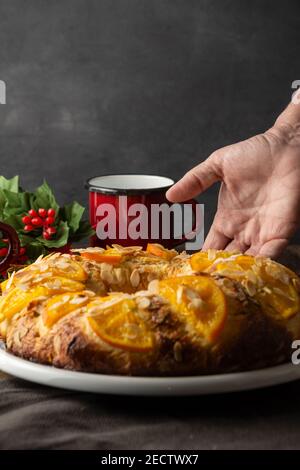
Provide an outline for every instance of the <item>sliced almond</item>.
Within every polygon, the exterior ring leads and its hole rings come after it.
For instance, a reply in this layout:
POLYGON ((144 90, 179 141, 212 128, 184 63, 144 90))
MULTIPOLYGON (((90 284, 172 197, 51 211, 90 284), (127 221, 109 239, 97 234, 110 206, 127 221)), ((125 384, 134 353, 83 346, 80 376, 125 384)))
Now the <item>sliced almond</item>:
POLYGON ((138 305, 139 308, 144 309, 148 308, 150 305, 150 299, 147 297, 137 297, 136 301, 138 305))
POLYGON ((60 336, 56 335, 55 334, 53 341, 53 346, 56 354, 59 355, 60 353, 61 341, 60 336))
POLYGON ((207 253, 208 257, 208 260, 212 261, 216 258, 217 250, 213 249, 208 249, 207 253))
POLYGON ((106 263, 102 263, 101 266, 101 278, 106 282, 109 284, 112 284, 114 280, 114 277, 112 273, 112 266, 106 263))
POLYGON ((256 287, 255 286, 252 282, 247 279, 242 283, 244 286, 246 290, 248 295, 252 297, 257 293, 256 287))
POLYGON ((116 268, 114 271, 115 275, 117 280, 120 285, 123 285, 126 279, 122 268, 116 268))
POLYGON ((176 294, 176 299, 177 303, 181 303, 182 301, 183 293, 184 289, 183 286, 179 286, 177 289, 176 294))
POLYGON ((184 291, 185 295, 189 298, 188 299, 192 300, 193 299, 197 299, 199 298, 199 294, 193 289, 190 288, 186 286, 184 287, 184 291))
POLYGON ((300 280, 297 278, 292 278, 292 283, 294 287, 298 290, 300 290, 300 280))
POLYGON ((134 269, 131 274, 130 277, 130 282, 133 288, 135 288, 139 285, 140 281, 140 275, 138 270, 136 269, 134 269))
POLYGON ((87 296, 77 296, 79 297, 75 297, 71 299, 69 303, 72 304, 77 305, 77 304, 79 305, 85 302, 86 302, 87 298, 87 296))
POLYGON ((50 266, 46 263, 42 264, 41 265, 39 268, 39 271, 42 272, 48 271, 47 270, 49 267, 50 266))
POLYGON ((10 277, 7 283, 5 291, 6 290, 8 290, 11 286, 15 275, 15 271, 14 270, 10 277))
POLYGON ((268 287, 265 286, 263 289, 263 291, 269 294, 272 294, 272 290, 268 287))
POLYGON ((176 341, 173 347, 173 349, 174 357, 177 362, 182 362, 183 357, 182 356, 182 346, 180 342, 178 341, 176 341))
POLYGON ((158 294, 159 292, 159 281, 156 279, 152 280, 148 285, 148 289, 150 293, 154 294, 158 294))
POLYGON ((194 310, 202 310, 204 309, 206 305, 205 301, 204 301, 200 298, 194 299, 192 299, 190 303, 189 302, 188 307, 194 310))

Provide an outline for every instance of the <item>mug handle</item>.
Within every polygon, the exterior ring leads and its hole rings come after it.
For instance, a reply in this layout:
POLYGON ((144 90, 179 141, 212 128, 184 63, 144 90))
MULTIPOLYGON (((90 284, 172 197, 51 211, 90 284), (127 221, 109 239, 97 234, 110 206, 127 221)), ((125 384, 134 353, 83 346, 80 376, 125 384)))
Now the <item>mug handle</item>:
POLYGON ((19 255, 20 249, 20 243, 19 238, 15 229, 11 226, 0 221, 0 230, 4 236, 3 238, 8 238, 8 251, 5 257, 0 260, 0 273, 5 272, 9 267, 13 260, 19 255))
MULTIPOLYGON (((196 213, 198 205, 198 201, 195 199, 190 199, 181 204, 191 204, 194 217, 194 224, 190 233, 197 233, 198 227, 199 229, 199 224, 197 220, 197 215, 196 213)), ((189 241, 188 234, 183 234, 182 238, 178 239, 174 239, 174 243, 172 244, 172 248, 174 248, 188 241, 189 241)))

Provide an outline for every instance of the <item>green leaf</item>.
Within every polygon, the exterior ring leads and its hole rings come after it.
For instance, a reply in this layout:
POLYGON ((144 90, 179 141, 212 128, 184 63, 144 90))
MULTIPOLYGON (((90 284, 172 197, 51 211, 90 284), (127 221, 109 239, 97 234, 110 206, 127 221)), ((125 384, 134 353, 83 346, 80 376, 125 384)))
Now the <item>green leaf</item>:
POLYGON ((34 243, 35 240, 36 239, 28 235, 23 234, 19 230, 18 235, 20 242, 21 246, 26 246, 31 244, 34 243))
POLYGON ((6 179, 4 176, 0 176, 0 189, 4 190, 2 189, 8 190, 13 192, 18 193, 19 189, 19 175, 18 177, 17 175, 10 179, 6 179))
POLYGON ((12 215, 19 215, 20 217, 30 209, 30 193, 23 192, 16 193, 6 190, 0 190, 0 204, 1 216, 2 220, 5 220, 12 215))
POLYGON ((32 262, 33 261, 38 258, 41 254, 45 255, 48 254, 48 250, 41 242, 36 239, 34 239, 30 244, 26 246, 26 254, 29 258, 32 262))
POLYGON ((60 210, 60 214, 63 220, 67 222, 70 229, 70 235, 74 234, 78 229, 79 227, 80 221, 85 210, 85 208, 75 201, 74 202, 68 205, 66 205, 60 210))
POLYGON ((20 209, 22 203, 21 202, 21 194, 23 193, 18 193, 14 192, 4 189, 3 192, 6 202, 5 207, 7 208, 9 207, 14 208, 18 208, 20 209))
POLYGON ((45 179, 43 183, 43 184, 37 188, 35 192, 31 198, 31 206, 36 210, 40 209, 38 208, 43 208, 47 209, 51 208, 55 209, 56 212, 58 212, 59 208, 54 195, 51 189, 48 185, 45 179))
POLYGON ((82 221, 79 223, 79 227, 75 234, 74 234, 71 236, 69 241, 72 242, 77 242, 82 240, 82 239, 90 237, 94 235, 95 234, 95 230, 93 229, 88 221, 82 221))
POLYGON ((10 214, 12 215, 5 217, 4 222, 10 225, 18 231, 23 229, 23 224, 19 215, 10 214))
POLYGON ((67 244, 68 243, 69 233, 69 228, 67 222, 60 221, 59 225, 57 229, 57 233, 55 234, 55 238, 50 240, 46 240, 41 236, 37 237, 36 240, 40 241, 43 245, 49 248, 59 248, 67 244))

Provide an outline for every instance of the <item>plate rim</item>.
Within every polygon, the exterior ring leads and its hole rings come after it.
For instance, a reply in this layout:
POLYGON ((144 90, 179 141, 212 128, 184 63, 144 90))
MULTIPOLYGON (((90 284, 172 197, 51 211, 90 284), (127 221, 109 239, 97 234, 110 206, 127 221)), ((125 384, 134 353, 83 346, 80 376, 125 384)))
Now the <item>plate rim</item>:
POLYGON ((11 375, 27 381, 59 388, 85 392, 121 395, 160 396, 168 396, 212 394, 234 392, 257 389, 289 382, 300 379, 300 368, 291 362, 265 368, 247 371, 208 375, 159 377, 155 376, 131 376, 103 374, 62 369, 53 366, 38 363, 16 356, 0 346, 0 370, 11 375))

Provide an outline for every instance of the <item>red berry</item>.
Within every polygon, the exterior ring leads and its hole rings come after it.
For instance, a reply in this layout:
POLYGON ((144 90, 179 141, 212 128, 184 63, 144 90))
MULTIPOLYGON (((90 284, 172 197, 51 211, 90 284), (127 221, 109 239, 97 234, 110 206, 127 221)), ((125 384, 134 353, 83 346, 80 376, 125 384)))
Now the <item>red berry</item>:
POLYGON ((3 247, 3 248, 0 249, 0 257, 4 257, 6 256, 8 252, 8 248, 3 247))
POLYGON ((38 211, 38 213, 40 217, 45 218, 47 215, 47 210, 43 208, 40 208, 38 211))
POLYGON ((37 217, 38 216, 37 212, 33 209, 30 209, 28 212, 28 214, 32 217, 37 217))
POLYGON ((56 228, 54 227, 49 227, 46 229, 47 233, 50 233, 48 234, 52 235, 56 233, 56 228))
POLYGON ((39 217, 33 217, 31 221, 32 225, 39 226, 43 225, 43 222, 41 218, 39 217))
POLYGON ((25 254, 26 250, 26 248, 25 247, 21 247, 20 250, 19 255, 21 255, 21 256, 25 254))
POLYGON ((33 226, 28 224, 29 225, 25 225, 24 230, 29 232, 30 231, 31 231, 35 228, 33 226))
POLYGON ((56 213, 56 212, 53 208, 49 208, 51 209, 48 209, 47 214, 49 217, 55 217, 56 213))
POLYGON ((51 238, 51 234, 46 231, 44 231, 43 234, 43 238, 47 240, 50 240, 51 238))
POLYGON ((25 225, 30 224, 31 224, 31 217, 27 215, 26 214, 23 218, 22 216, 22 221, 25 225))
POLYGON ((45 219, 45 223, 48 225, 50 225, 54 224, 55 221, 54 217, 48 217, 45 219))

